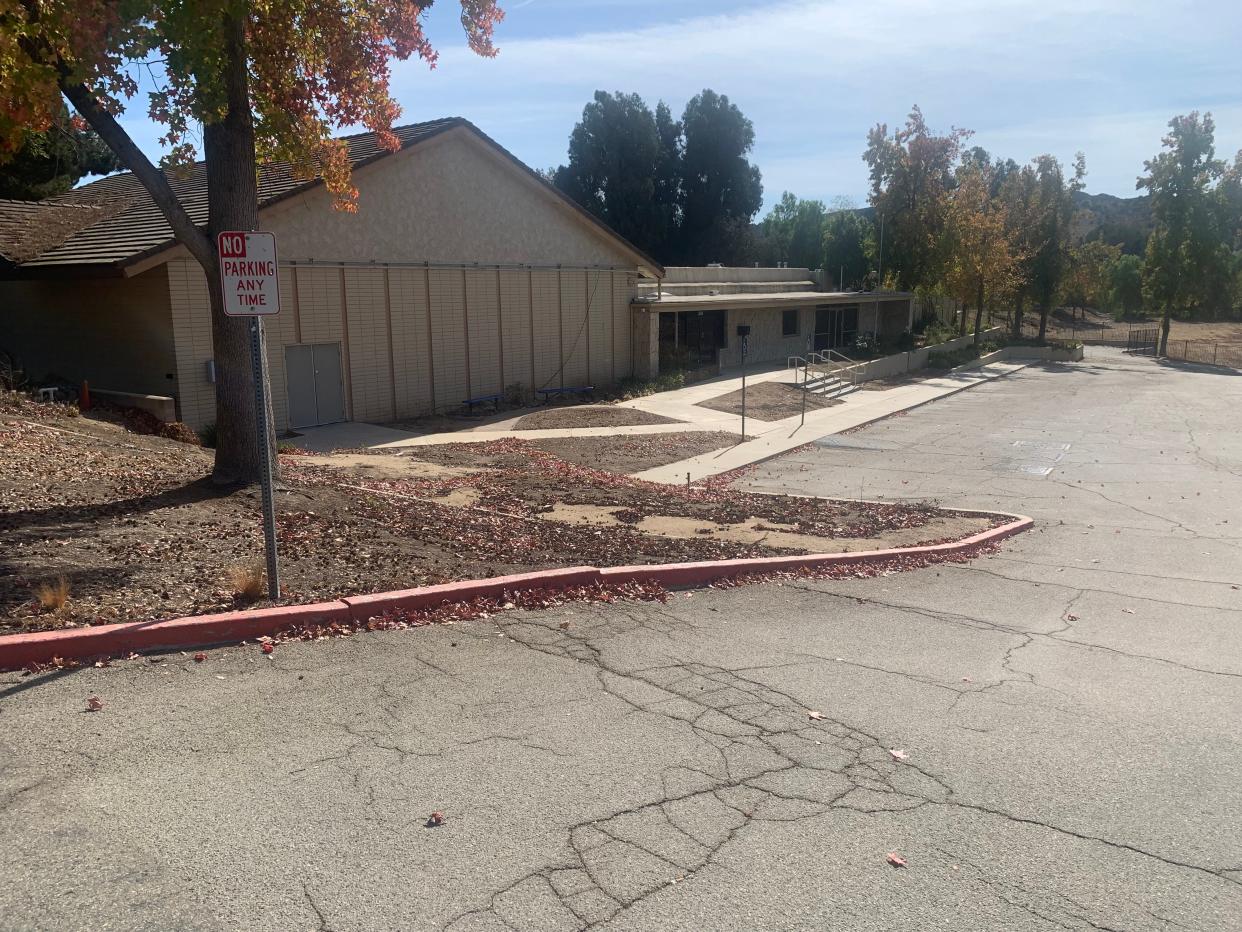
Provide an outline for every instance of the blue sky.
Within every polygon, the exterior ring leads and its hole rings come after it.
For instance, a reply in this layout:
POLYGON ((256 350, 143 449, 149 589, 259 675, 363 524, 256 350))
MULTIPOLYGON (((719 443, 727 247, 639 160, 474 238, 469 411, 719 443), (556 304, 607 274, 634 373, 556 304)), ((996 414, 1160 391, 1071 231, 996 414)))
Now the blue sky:
MULTIPOLYGON (((428 15, 428 31, 442 53, 435 71, 416 61, 396 64, 393 87, 408 122, 449 115, 466 116, 534 168, 563 163, 569 133, 595 88, 638 92, 652 104, 664 98, 678 115, 688 99, 705 86, 727 95, 752 119, 757 134, 753 159, 763 171, 766 210, 787 188, 804 197, 866 199, 867 179, 862 156, 867 130, 878 121, 894 127, 916 102, 934 127, 962 126, 976 131, 972 143, 1021 162, 1048 151, 1068 163, 1079 148, 1087 154, 1089 191, 1131 196, 1144 159, 1155 153, 1169 117, 1192 109, 1211 110, 1216 118, 1218 154, 1230 157, 1242 146, 1242 4, 1234 0, 846 0, 772 2, 721 0, 511 0, 497 36, 500 56, 483 61, 464 48, 454 0, 438 0, 428 15)), ((134 114, 125 121, 152 155, 157 133, 134 114)))

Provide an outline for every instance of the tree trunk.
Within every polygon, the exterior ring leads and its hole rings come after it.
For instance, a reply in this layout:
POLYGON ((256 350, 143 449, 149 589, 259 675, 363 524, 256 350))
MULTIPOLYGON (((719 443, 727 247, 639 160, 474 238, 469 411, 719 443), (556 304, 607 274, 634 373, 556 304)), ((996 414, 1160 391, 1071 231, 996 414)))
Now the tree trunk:
POLYGON ((1016 299, 1011 331, 1012 338, 1015 340, 1020 340, 1022 335, 1022 327, 1024 316, 1025 295, 1019 294, 1016 299))
POLYGON ((973 345, 977 347, 980 343, 981 330, 984 304, 984 283, 980 281, 977 287, 976 310, 974 325, 974 336, 973 345))
POLYGON ((1161 326, 1157 356, 1164 357, 1167 355, 1167 346, 1171 325, 1171 305, 1166 303, 1161 322, 1161 326))
MULTIPOLYGON (((225 316, 216 245, 217 233, 231 230, 248 231, 258 229, 258 203, 254 130, 250 108, 243 19, 226 9, 222 25, 225 42, 224 78, 227 106, 222 120, 202 127, 208 197, 208 236, 212 246, 211 263, 202 263, 207 278, 212 326, 213 353, 216 365, 216 451, 212 478, 216 485, 258 481, 260 471, 259 449, 256 440, 256 415, 249 318, 225 316)), ((273 442, 269 431, 269 449, 273 442)))
POLYGON ((1044 301, 1040 305, 1040 320, 1038 334, 1038 341, 1042 344, 1046 338, 1047 323, 1051 307, 1051 302, 1044 301))
POLYGON ((965 336, 967 332, 967 303, 963 300, 959 313, 959 337, 965 336))

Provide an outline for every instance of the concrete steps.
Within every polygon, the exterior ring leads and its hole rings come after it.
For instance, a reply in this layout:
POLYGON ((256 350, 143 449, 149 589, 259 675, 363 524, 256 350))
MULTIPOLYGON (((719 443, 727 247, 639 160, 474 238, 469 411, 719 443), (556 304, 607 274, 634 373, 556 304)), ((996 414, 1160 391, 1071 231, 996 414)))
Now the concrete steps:
POLYGON ((804 390, 821 397, 830 398, 835 398, 844 396, 858 390, 857 385, 830 374, 822 374, 807 380, 802 386, 804 390))

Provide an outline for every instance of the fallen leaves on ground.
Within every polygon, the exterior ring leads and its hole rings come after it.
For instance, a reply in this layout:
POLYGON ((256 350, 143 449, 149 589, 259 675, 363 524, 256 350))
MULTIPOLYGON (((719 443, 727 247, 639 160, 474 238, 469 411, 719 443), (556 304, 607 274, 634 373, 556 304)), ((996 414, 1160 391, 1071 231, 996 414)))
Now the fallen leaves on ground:
POLYGON ((891 866, 902 868, 907 866, 907 860, 895 851, 890 851, 886 856, 887 861, 891 866))
POLYGON ((904 761, 908 759, 908 755, 906 751, 902 749, 890 749, 889 752, 893 759, 900 761, 904 761))
POLYGON ((103 702, 99 697, 93 696, 86 699, 86 710, 92 712, 98 712, 102 710, 104 706, 103 702))
MULTIPOLYGON (((570 439, 574 444, 514 439, 421 448, 407 456, 423 465, 454 465, 454 470, 412 470, 409 476, 334 468, 283 453, 277 525, 286 603, 303 603, 546 567, 681 562, 777 555, 801 552, 707 534, 681 538, 644 533, 637 527, 646 517, 665 516, 725 525, 752 519, 825 538, 873 537, 926 525, 945 513, 926 503, 856 503, 768 496, 740 491, 731 484, 751 466, 686 487, 644 482, 599 468, 599 449, 629 461, 684 455, 682 434, 570 439), (618 524, 605 526, 544 518, 557 504, 604 506, 616 515, 618 524), (461 489, 473 507, 435 500, 461 489)), ((227 567, 258 558, 264 540, 256 490, 219 490, 209 484, 211 452, 79 417, 70 422, 43 405, 10 412, 0 405, 0 439, 10 469, 0 476, 0 532, 12 572, 0 579, 0 626, 18 630, 150 620, 240 608, 225 578, 227 567), (48 575, 71 578, 74 596, 70 610, 55 617, 30 609, 30 588, 48 575)), ((839 578, 881 575, 935 562, 898 559, 875 564, 836 565, 822 572, 755 574, 720 586, 796 577, 839 578)))

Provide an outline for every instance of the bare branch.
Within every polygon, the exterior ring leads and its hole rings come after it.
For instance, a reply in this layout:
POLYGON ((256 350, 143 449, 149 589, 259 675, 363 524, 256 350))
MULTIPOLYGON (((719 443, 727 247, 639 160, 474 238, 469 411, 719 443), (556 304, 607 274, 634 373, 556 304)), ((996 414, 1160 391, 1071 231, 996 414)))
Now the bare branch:
POLYGON ((82 83, 72 81, 68 67, 62 62, 57 62, 59 88, 78 112, 146 188, 172 229, 175 236, 206 269, 215 263, 215 253, 209 237, 191 218, 172 190, 164 173, 157 168, 136 145, 130 136, 82 83))

